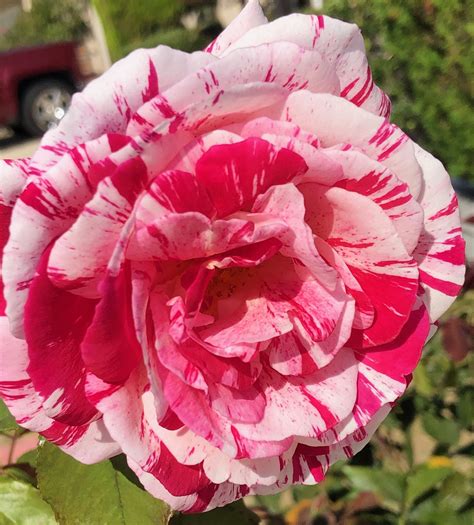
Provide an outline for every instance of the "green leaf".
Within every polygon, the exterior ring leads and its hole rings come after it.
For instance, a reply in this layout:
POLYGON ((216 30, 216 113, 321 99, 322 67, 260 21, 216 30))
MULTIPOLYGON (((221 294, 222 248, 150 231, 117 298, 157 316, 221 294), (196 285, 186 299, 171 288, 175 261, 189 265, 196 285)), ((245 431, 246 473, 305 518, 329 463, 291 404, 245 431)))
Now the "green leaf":
POLYGON ((3 468, 3 473, 8 477, 15 480, 24 482, 36 486, 36 478, 34 469, 28 464, 17 463, 3 468))
POLYGON ((453 469, 449 467, 431 467, 427 465, 421 465, 408 475, 405 498, 405 504, 407 508, 410 508, 417 499, 435 487, 453 473, 453 469))
POLYGON ((60 523, 67 525, 101 525, 105 524, 122 525, 163 525, 167 523, 170 512, 169 507, 132 483, 121 473, 113 468, 112 464, 109 460, 93 465, 85 465, 75 460, 50 443, 45 443, 39 447, 37 467, 38 486, 43 497, 53 508, 60 523))
POLYGON ((423 426, 427 433, 429 434, 439 442, 448 445, 453 445, 457 443, 459 439, 459 435, 460 431, 459 426, 455 421, 439 417, 429 412, 422 415, 422 420, 423 426))
POLYGON ((466 477, 457 472, 447 478, 442 485, 437 496, 440 507, 451 510, 455 512, 457 511, 467 504, 470 498, 469 491, 469 483, 466 477))
POLYGON ((381 503, 391 510, 400 508, 403 497, 403 488, 404 484, 403 475, 396 473, 376 468, 359 466, 345 466, 342 470, 349 479, 354 489, 358 492, 373 492, 381 498, 381 503))
POLYGON ((37 456, 37 448, 28 451, 23 454, 17 459, 17 463, 24 463, 29 464, 32 468, 36 468, 37 456))
POLYGON ((0 398, 0 433, 14 431, 20 428, 13 417, 10 413, 3 400, 0 398))
POLYGON ((240 500, 224 507, 218 508, 202 514, 178 514, 174 515, 170 522, 170 525, 257 525, 260 521, 257 515, 245 507, 244 502, 240 500))
POLYGON ((30 485, 25 483, 4 477, 0 478, 0 524, 29 525, 53 525, 57 524, 53 511, 49 505, 43 500, 39 491, 30 485))
POLYGON ((461 393, 457 405, 457 414, 460 421, 464 428, 472 429, 473 420, 474 414, 474 388, 468 388, 463 392, 461 393))
POLYGON ((424 362, 420 362, 416 369, 414 370, 413 377, 414 385, 417 393, 425 397, 431 398, 435 390, 432 384, 424 362))

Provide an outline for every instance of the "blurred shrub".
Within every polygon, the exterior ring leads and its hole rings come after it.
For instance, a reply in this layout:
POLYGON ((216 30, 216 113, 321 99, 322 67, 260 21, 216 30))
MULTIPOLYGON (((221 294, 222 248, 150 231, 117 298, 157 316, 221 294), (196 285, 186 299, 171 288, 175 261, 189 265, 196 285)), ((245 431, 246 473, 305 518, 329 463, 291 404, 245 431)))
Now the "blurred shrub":
POLYGON ((28 12, 22 12, 11 30, 6 33, 0 41, 0 49, 6 49, 59 41, 74 40, 79 40, 87 33, 88 29, 82 14, 86 6, 86 2, 82 0, 35 0, 32 4, 32 10, 28 12))
POLYGON ((167 32, 179 23, 179 19, 184 10, 184 0, 142 0, 138 2, 133 2, 129 0, 92 0, 103 22, 110 51, 113 59, 118 59, 137 47, 151 47, 141 43, 145 41, 153 41, 154 35, 161 34, 160 30, 167 32))
POLYGON ((209 43, 209 39, 204 35, 198 31, 191 31, 178 27, 172 29, 160 31, 149 35, 145 38, 133 42, 127 46, 124 47, 123 54, 126 54, 139 47, 150 48, 160 45, 164 45, 187 52, 191 52, 203 48, 209 43))
POLYGON ((472 162, 474 155, 474 121, 473 102, 474 84, 473 80, 474 64, 473 56, 474 16, 473 2, 464 0, 324 0, 324 13, 359 25, 363 33, 375 79, 389 94, 394 105, 393 120, 399 125, 415 140, 442 160, 454 177, 463 177, 474 181, 472 162))

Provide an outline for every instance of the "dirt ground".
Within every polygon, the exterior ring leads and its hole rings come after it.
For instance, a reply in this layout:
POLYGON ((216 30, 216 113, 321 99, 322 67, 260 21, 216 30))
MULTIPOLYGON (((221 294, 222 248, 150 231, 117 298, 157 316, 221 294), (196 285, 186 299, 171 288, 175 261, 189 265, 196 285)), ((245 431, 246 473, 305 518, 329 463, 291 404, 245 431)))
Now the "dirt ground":
POLYGON ((40 141, 39 139, 33 139, 12 134, 6 131, 0 129, 0 159, 5 159, 7 158, 11 159, 31 156, 38 146, 40 141))

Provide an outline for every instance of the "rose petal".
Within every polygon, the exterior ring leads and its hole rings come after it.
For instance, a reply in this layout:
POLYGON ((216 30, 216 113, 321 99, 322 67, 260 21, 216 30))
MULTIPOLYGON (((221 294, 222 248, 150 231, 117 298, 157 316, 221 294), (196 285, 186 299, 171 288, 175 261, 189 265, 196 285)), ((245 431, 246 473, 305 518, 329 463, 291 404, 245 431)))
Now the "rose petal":
POLYGON ((415 250, 413 255, 419 266, 421 284, 426 293, 423 297, 428 309, 432 322, 436 321, 447 309, 451 305, 459 291, 464 281, 465 265, 465 244, 462 238, 457 200, 448 174, 440 162, 427 152, 415 145, 417 158, 423 170, 423 175, 425 179, 425 189, 420 199, 420 203, 424 211, 425 216, 424 227, 419 243, 415 250))

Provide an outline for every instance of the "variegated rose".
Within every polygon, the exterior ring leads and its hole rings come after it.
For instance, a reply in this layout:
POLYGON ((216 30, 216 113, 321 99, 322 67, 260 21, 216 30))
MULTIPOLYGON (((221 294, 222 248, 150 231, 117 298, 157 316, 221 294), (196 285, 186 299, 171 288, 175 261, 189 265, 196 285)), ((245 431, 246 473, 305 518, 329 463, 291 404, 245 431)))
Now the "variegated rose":
POLYGON ((456 198, 444 167, 389 121, 390 101, 373 82, 358 27, 323 16, 292 15, 267 24, 256 0, 251 0, 241 14, 205 51, 187 54, 165 47, 134 52, 74 97, 71 109, 59 126, 47 133, 32 159, 1 162, 2 264, 6 317, 1 317, 1 394, 20 424, 38 432, 82 462, 93 463, 122 452, 148 491, 177 509, 192 512, 208 510, 249 494, 269 494, 294 483, 317 484, 333 462, 360 450, 406 388, 432 326, 456 296, 462 282, 464 258, 456 198))

